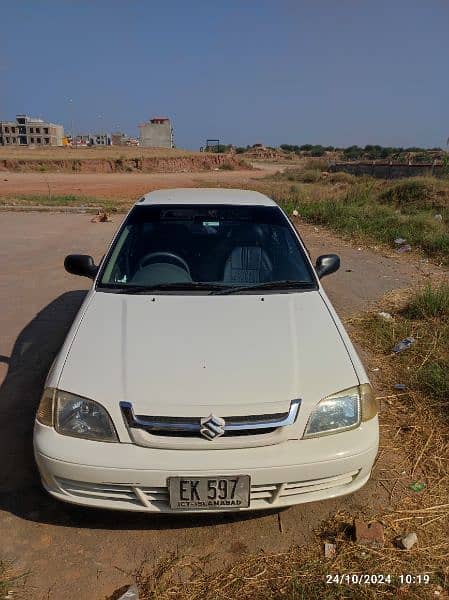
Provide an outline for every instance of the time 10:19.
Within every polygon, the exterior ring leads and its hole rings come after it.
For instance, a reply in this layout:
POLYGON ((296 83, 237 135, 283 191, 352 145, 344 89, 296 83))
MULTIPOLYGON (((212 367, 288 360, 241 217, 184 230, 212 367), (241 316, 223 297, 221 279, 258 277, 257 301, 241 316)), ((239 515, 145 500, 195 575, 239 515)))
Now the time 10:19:
POLYGON ((426 574, 419 574, 415 575, 411 574, 401 574, 398 578, 401 584, 428 584, 430 581, 430 576, 426 574))

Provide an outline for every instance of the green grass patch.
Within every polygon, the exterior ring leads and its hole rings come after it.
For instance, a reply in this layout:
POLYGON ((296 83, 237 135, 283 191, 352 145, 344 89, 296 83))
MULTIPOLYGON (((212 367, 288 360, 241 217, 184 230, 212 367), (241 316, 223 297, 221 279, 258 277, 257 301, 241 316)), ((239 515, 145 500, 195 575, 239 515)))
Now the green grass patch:
POLYGON ((355 175, 349 173, 343 172, 332 172, 328 173, 325 179, 326 183, 336 184, 339 183, 351 184, 356 182, 357 179, 355 175))
POLYGON ((407 317, 414 319, 421 319, 437 317, 443 318, 449 316, 449 283, 444 283, 436 288, 429 284, 422 290, 414 295, 408 304, 404 312, 407 317))
POLYGON ((444 402, 446 407, 449 405, 448 401, 449 395, 449 379, 448 375, 449 371, 449 361, 446 357, 444 360, 434 360, 423 365, 419 373, 418 382, 422 391, 440 401, 444 402))
POLYGON ((425 180, 410 179, 408 180, 400 181, 392 185, 379 196, 379 200, 388 203, 394 204, 398 206, 405 206, 412 205, 421 207, 428 202, 429 202, 432 196, 432 186, 428 184, 425 180))
POLYGON ((79 206, 98 201, 94 198, 90 198, 73 195, 55 195, 57 196, 49 195, 21 195, 14 199, 24 203, 35 204, 39 204, 47 206, 59 205, 62 206, 79 206))
POLYGON ((129 202, 113 199, 91 197, 72 195, 55 195, 44 194, 40 195, 22 195, 11 197, 1 197, 0 204, 4 206, 31 206, 54 207, 97 207, 109 211, 120 209, 124 205, 128 206, 129 202))
POLYGON ((435 210, 424 204, 422 208, 411 211, 408 204, 403 211, 395 204, 387 204, 378 200, 378 188, 374 182, 366 181, 350 187, 344 195, 333 198, 314 198, 297 190, 295 194, 290 190, 288 194, 283 193, 275 199, 286 207, 296 206, 302 218, 312 223, 330 227, 342 235, 359 239, 367 239, 394 247, 394 239, 403 238, 414 248, 421 249, 429 256, 449 264, 449 209, 440 209, 441 218, 435 218, 435 210))
POLYGON ((270 196, 288 212, 297 209, 301 217, 311 223, 329 227, 341 235, 363 241, 379 242, 394 248, 396 238, 406 239, 413 249, 417 249, 436 260, 449 264, 449 182, 430 177, 425 177, 388 182, 369 178, 358 178, 346 173, 323 173, 316 169, 312 170, 293 168, 277 173, 258 182, 255 187, 270 196))
POLYGON ((322 170, 315 168, 305 169, 303 168, 295 167, 293 168, 289 168, 266 177, 267 180, 278 181, 300 182, 305 183, 319 183, 323 176, 322 170))
POLYGON ((370 340, 370 345, 374 351, 390 357, 394 365, 396 382, 405 383, 409 389, 421 392, 437 402, 444 416, 448 418, 449 395, 449 284, 443 283, 436 287, 430 285, 412 295, 404 308, 397 312, 392 321, 386 321, 375 315, 368 316, 362 322, 362 328, 365 338, 370 340), (408 349, 396 355, 392 355, 392 350, 396 343, 409 336, 415 338, 415 343, 408 349))
POLYGON ((398 181, 390 184, 379 194, 378 200, 383 203, 390 204, 405 210, 420 210, 426 207, 436 209, 447 209, 449 205, 449 190, 446 182, 430 177, 417 177, 398 181))

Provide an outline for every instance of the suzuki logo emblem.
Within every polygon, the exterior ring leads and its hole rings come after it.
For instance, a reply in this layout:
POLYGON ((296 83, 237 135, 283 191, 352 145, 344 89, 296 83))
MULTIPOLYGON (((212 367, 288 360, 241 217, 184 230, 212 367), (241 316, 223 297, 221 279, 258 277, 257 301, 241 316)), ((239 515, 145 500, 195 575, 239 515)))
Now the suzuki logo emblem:
POLYGON ((223 435, 225 432, 225 420, 212 414, 208 415, 210 416, 201 419, 200 422, 201 427, 200 432, 202 436, 209 440, 212 440, 223 435))

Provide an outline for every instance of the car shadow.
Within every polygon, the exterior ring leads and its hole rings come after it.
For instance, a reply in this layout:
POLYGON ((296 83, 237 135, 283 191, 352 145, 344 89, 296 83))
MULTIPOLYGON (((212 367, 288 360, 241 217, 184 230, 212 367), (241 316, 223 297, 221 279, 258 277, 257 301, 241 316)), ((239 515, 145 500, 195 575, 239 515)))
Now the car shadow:
POLYGON ((32 442, 34 419, 47 374, 87 293, 84 289, 64 293, 41 310, 20 333, 14 345, 11 357, 1 356, 0 360, 8 365, 7 375, 0 387, 0 494, 0 511, 8 512, 28 521, 78 528, 120 530, 143 529, 176 529, 220 524, 257 518, 267 514, 272 514, 274 510, 254 513, 223 513, 219 515, 204 514, 194 515, 165 515, 89 509, 60 502, 48 495, 42 488, 34 459, 32 442))

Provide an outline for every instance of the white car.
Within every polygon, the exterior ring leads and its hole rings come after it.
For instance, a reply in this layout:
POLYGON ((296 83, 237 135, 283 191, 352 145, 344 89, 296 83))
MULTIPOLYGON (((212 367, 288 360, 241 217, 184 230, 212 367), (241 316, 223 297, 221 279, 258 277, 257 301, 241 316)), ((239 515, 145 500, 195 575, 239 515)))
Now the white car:
POLYGON ((367 375, 341 323, 320 284, 320 278, 339 269, 338 255, 319 256, 314 268, 301 239, 283 211, 270 198, 253 191, 218 189, 176 189, 150 192, 132 207, 98 268, 89 255, 69 255, 64 262, 68 272, 93 278, 94 282, 49 373, 36 418, 34 437, 35 456, 45 490, 60 500, 85 506, 152 512, 234 511, 275 508, 353 493, 367 482, 378 450, 377 405, 367 375))

